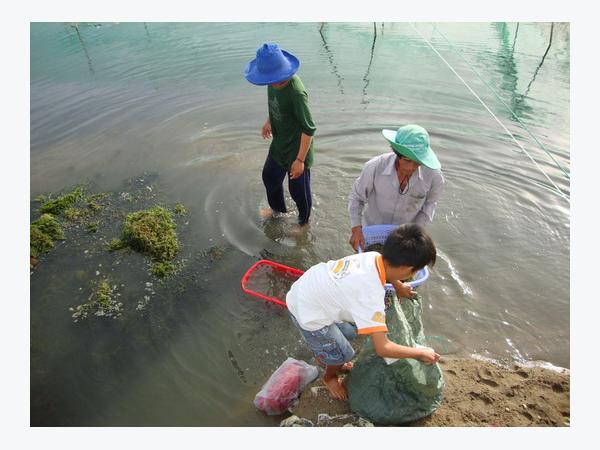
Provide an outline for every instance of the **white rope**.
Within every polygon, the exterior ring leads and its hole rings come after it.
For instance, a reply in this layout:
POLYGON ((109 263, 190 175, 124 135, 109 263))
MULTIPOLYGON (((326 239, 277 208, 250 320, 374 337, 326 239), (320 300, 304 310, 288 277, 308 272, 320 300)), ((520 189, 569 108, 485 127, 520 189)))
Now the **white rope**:
POLYGON ((451 49, 463 60, 478 77, 490 90, 503 105, 510 111, 513 116, 546 153, 553 161, 556 165, 565 175, 567 179, 570 179, 570 175, 560 164, 554 157, 552 154, 529 129, 521 119, 489 84, 459 51, 455 48, 441 31, 434 24, 433 26, 434 30, 438 32, 446 42, 451 49))
POLYGON ((513 140, 543 174, 556 190, 558 194, 570 203, 570 198, 564 193, 559 188, 539 165, 536 160, 532 157, 516 139, 514 136, 482 100, 475 92, 437 50, 421 33, 411 22, 413 28, 419 35, 450 69, 461 81, 500 125, 513 140))

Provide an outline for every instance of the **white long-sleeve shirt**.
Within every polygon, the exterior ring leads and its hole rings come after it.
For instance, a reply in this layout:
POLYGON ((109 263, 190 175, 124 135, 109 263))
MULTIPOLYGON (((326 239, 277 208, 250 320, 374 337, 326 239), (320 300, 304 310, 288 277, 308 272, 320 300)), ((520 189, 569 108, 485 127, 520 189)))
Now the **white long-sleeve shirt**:
POLYGON ((351 227, 384 224, 393 224, 416 223, 422 226, 433 220, 436 205, 443 191, 444 185, 444 180, 441 170, 434 170, 422 165, 417 168, 410 177, 408 189, 404 194, 400 194, 400 185, 395 168, 396 153, 390 152, 373 158, 366 163, 360 175, 355 181, 349 195, 348 209, 351 223, 351 227))

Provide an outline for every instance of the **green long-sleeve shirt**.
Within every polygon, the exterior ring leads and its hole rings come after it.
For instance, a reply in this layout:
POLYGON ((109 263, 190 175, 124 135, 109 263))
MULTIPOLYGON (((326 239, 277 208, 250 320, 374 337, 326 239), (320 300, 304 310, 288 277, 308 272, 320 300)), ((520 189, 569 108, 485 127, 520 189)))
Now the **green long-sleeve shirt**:
MULTIPOLYGON (((300 147, 301 133, 313 136, 316 130, 308 104, 308 95, 300 78, 295 74, 284 88, 277 89, 269 85, 267 90, 269 115, 273 138, 269 150, 269 154, 279 165, 288 170, 296 158, 300 147)), ((312 141, 304 161, 305 169, 310 169, 313 161, 313 143, 312 141)))

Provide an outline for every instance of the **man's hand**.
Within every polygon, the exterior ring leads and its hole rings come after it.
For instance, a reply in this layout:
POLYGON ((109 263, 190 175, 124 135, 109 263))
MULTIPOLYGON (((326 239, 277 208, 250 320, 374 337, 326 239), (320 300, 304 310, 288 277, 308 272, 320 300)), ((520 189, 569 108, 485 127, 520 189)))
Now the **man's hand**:
POLYGON ((435 363, 440 359, 440 355, 436 353, 433 349, 426 347, 421 349, 421 355, 416 359, 418 359, 426 364, 431 364, 435 363))
POLYGON ((268 139, 272 137, 272 132, 271 125, 269 120, 267 120, 263 126, 261 132, 263 139, 268 139))
POLYGON ((304 171, 304 163, 297 159, 292 163, 289 174, 289 179, 292 180, 297 178, 301 176, 304 171))
POLYGON ((392 284, 396 292, 398 298, 412 298, 415 293, 415 292, 411 286, 398 280, 392 280, 392 284))
POLYGON ((364 252, 365 246, 365 241, 364 236, 362 230, 362 226, 357 226, 352 228, 352 233, 349 242, 352 247, 355 251, 358 251, 358 247, 359 245, 364 252))

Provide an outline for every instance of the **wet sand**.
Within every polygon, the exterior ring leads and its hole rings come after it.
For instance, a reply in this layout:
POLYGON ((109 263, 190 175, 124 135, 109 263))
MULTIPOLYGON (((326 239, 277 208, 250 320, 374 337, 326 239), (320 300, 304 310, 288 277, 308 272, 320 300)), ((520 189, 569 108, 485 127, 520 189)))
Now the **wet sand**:
MULTIPOLYGON (((517 427, 542 426, 561 427, 570 425, 570 372, 566 369, 552 370, 540 367, 524 367, 520 366, 504 367, 482 360, 448 357, 443 357, 440 361, 446 383, 442 405, 431 415, 403 426, 513 426, 517 427)), ((317 426, 342 426, 349 423, 357 423, 348 417, 351 412, 347 402, 331 399, 322 383, 318 380, 308 386, 301 395, 299 403, 291 412, 298 417, 308 419, 317 426), (318 420, 321 413, 327 413, 333 420, 318 420)))

